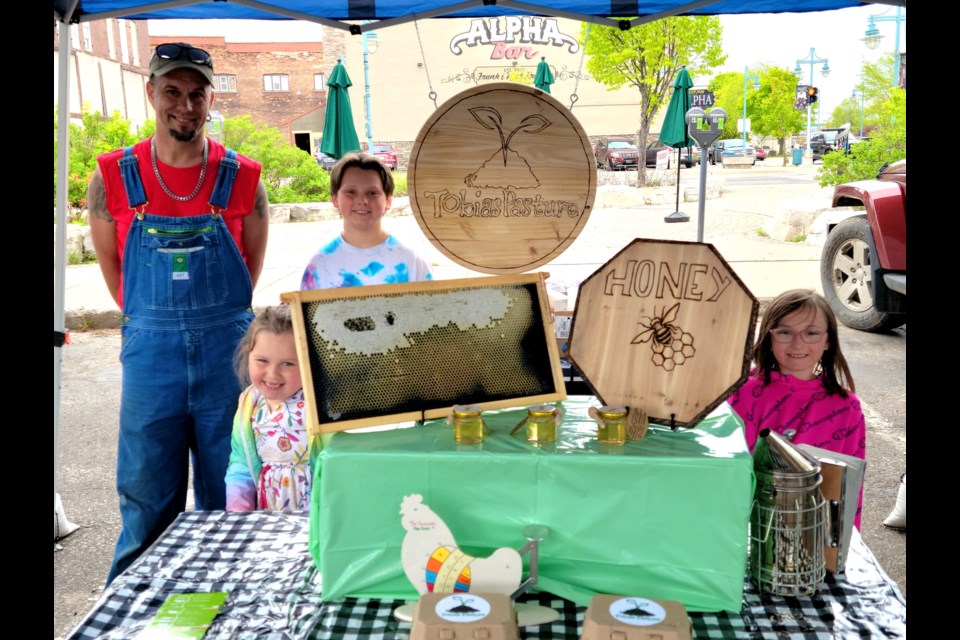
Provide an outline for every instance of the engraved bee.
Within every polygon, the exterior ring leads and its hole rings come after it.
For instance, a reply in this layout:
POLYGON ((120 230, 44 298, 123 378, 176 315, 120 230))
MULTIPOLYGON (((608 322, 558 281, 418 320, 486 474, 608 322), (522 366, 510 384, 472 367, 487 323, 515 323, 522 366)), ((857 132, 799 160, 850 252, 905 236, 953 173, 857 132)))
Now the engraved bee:
POLYGON ((696 353, 693 336, 674 324, 681 304, 677 303, 658 316, 654 309, 655 317, 646 317, 647 323, 639 322, 644 329, 632 339, 631 344, 641 344, 649 342, 653 353, 651 361, 655 365, 671 372, 675 367, 683 364, 696 353))
POLYGON ((638 323, 645 329, 633 338, 631 344, 645 343, 652 341, 651 347, 654 352, 662 352, 664 347, 670 345, 674 337, 682 333, 682 329, 673 324, 679 310, 680 303, 677 303, 668 309, 665 309, 662 315, 648 318, 650 324, 638 323))

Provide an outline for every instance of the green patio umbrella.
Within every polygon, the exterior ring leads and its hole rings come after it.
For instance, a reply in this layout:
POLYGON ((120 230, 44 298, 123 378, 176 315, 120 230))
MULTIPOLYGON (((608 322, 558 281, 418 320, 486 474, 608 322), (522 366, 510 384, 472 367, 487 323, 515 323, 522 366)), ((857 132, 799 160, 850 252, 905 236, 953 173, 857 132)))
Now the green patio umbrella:
POLYGON ((661 142, 670 147, 678 149, 677 170, 677 184, 676 211, 665 218, 669 222, 683 222, 688 221, 689 217, 679 211, 680 187, 680 149, 697 145, 696 141, 689 137, 686 119, 686 113, 690 108, 689 89, 694 85, 685 67, 681 67, 674 81, 674 91, 668 106, 663 122, 659 138, 661 142))
POLYGON ((534 87, 547 93, 551 93, 550 87, 555 81, 554 77, 548 65, 545 61, 545 57, 542 57, 540 63, 538 64, 534 80, 534 87))
POLYGON ((355 129, 348 89, 352 83, 340 59, 335 66, 327 83, 327 99, 321 151, 334 158, 339 159, 351 151, 360 151, 360 143, 355 129))

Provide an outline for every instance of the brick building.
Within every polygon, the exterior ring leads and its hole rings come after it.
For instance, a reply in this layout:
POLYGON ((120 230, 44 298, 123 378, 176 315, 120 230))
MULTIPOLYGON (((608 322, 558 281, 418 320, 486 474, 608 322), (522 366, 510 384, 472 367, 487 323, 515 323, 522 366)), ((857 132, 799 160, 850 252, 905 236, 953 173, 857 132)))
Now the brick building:
POLYGON ((254 121, 261 121, 288 136, 291 143, 311 154, 322 134, 326 96, 326 80, 336 61, 325 59, 323 42, 227 42, 224 37, 174 36, 150 36, 150 48, 164 42, 186 41, 209 52, 214 60, 215 97, 213 108, 225 118, 248 114, 254 121))

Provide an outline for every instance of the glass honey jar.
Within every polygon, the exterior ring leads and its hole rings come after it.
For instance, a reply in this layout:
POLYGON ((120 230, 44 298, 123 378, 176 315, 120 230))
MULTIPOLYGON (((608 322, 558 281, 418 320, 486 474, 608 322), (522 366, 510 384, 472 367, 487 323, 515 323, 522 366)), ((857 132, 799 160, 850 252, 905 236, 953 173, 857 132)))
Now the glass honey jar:
POLYGON ((453 407, 451 419, 454 430, 454 439, 457 444, 476 444, 482 442, 483 438, 484 424, 480 407, 475 405, 457 405, 453 407))
POLYGON ((536 445, 552 444, 556 442, 558 425, 562 418, 562 410, 552 405, 542 404, 528 407, 528 413, 525 419, 526 427, 526 438, 529 443, 536 445))
POLYGON ((596 410, 596 419, 598 426, 598 441, 603 444, 616 446, 620 446, 624 445, 626 438, 627 416, 627 408, 620 406, 603 406, 596 410))

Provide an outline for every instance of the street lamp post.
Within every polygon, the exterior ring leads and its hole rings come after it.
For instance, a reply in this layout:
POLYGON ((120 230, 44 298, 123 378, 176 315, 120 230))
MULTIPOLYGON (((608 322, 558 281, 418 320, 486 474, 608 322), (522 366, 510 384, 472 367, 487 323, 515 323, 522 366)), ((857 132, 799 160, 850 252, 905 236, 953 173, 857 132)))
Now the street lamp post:
POLYGON ((863 135, 864 104, 865 95, 862 89, 854 88, 852 92, 852 96, 855 100, 858 96, 861 102, 860 109, 860 117, 859 138, 862 139, 863 135))
POLYGON ((748 67, 745 65, 744 72, 743 105, 743 119, 742 123, 743 135, 743 147, 745 152, 747 141, 747 83, 751 78, 754 82, 753 85, 754 89, 759 89, 759 75, 748 75, 748 67))
POLYGON ((365 87, 364 101, 365 111, 365 135, 367 142, 367 153, 373 153, 372 128, 371 91, 368 58, 369 54, 375 53, 378 46, 378 40, 376 32, 372 31, 365 31, 361 34, 365 87))
POLYGON ((883 37, 876 26, 875 22, 895 22, 894 67, 892 82, 892 86, 899 86, 900 64, 900 25, 907 20, 902 8, 897 6, 895 15, 891 16, 883 14, 868 16, 868 27, 865 33, 863 40, 865 44, 869 49, 874 50, 878 48, 883 37))
MULTIPOLYGON (((828 77, 830 72, 827 59, 823 59, 817 58, 814 48, 810 48, 808 57, 796 61, 797 66, 793 72, 798 76, 802 73, 800 64, 809 64, 810 68, 809 82, 809 86, 814 86, 813 75, 813 70, 814 64, 823 63, 822 74, 824 77, 828 77)), ((806 154, 812 158, 811 134, 812 106, 808 101, 807 110, 807 131, 806 154)))

